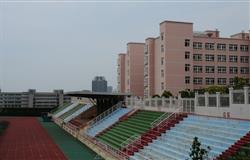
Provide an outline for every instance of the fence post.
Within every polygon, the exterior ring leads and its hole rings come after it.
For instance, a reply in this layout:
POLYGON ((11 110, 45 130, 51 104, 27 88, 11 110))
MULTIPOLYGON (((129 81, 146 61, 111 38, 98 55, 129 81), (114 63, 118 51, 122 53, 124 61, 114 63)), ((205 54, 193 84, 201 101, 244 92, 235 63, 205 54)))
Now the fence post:
POLYGON ((164 109, 165 105, 165 97, 163 97, 161 98, 162 102, 162 106, 164 109))
POLYGON ((208 99, 209 93, 207 92, 204 93, 205 97, 205 107, 208 107, 209 103, 209 97, 208 99))
POLYGON ((229 89, 229 106, 231 107, 233 103, 233 88, 231 86, 229 89))
POLYGON ((196 107, 197 107, 198 101, 198 92, 195 92, 194 105, 196 107))
POLYGON ((246 86, 244 88, 244 104, 248 104, 249 102, 249 95, 248 97, 249 93, 249 88, 250 87, 246 86))
POLYGON ((216 106, 217 108, 220 107, 220 92, 216 92, 216 106))
POLYGON ((171 95, 169 98, 170 104, 170 108, 174 107, 173 106, 173 102, 172 99, 173 99, 171 95))

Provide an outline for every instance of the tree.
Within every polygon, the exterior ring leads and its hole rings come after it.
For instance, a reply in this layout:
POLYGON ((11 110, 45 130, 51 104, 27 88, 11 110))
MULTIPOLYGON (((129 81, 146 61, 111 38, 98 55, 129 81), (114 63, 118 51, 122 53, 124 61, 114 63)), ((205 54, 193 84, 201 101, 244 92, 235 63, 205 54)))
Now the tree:
POLYGON ((204 89, 206 93, 207 92, 210 94, 216 94, 214 93, 219 92, 223 94, 224 94, 229 92, 228 87, 224 86, 220 86, 215 85, 211 86, 210 86, 204 89))
POLYGON ((180 93, 182 98, 194 98, 195 96, 195 92, 188 89, 184 90, 178 92, 180 93))
POLYGON ((249 86, 248 79, 247 78, 235 77, 233 80, 234 83, 233 86, 234 89, 241 89, 245 86, 249 86))
POLYGON ((193 143, 191 148, 190 149, 191 151, 189 155, 191 159, 192 160, 207 160, 208 158, 208 152, 211 150, 209 146, 208 145, 207 149, 202 148, 201 145, 201 141, 200 143, 197 137, 194 137, 193 143))
POLYGON ((166 90, 162 93, 161 97, 169 98, 169 97, 173 96, 171 92, 170 91, 166 91, 166 90))
POLYGON ((151 97, 153 98, 159 98, 161 97, 157 94, 156 94, 151 97))

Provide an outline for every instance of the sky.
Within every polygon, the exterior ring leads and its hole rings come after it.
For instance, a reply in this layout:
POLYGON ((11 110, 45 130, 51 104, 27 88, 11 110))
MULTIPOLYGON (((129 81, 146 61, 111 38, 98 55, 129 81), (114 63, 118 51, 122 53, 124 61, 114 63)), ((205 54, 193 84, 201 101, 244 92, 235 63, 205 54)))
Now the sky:
POLYGON ((25 91, 31 87, 39 91, 51 91, 54 89, 62 89, 69 91, 91 89, 91 82, 95 75, 105 76, 108 82, 108 84, 116 88, 117 72, 117 54, 126 52, 126 44, 129 42, 145 42, 146 37, 155 37, 159 35, 159 23, 166 20, 193 22, 195 31, 199 31, 219 29, 222 37, 228 37, 243 30, 248 31, 250 27, 250 9, 249 2, 225 2, 206 2, 202 1, 198 2, 126 2, 67 2, 57 1, 52 2, 40 1, 33 2, 25 1, 0 1, 0 88, 4 91, 25 91))

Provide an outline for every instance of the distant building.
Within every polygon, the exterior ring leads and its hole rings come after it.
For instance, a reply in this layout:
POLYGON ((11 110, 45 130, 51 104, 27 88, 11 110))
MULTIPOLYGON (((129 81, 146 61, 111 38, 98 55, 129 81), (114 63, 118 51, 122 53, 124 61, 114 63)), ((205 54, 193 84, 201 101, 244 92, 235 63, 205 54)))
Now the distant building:
POLYGON ((107 92, 110 93, 114 92, 113 91, 113 87, 112 86, 108 86, 107 88, 107 92))
POLYGON ((105 78, 106 77, 100 76, 96 76, 92 81, 92 91, 95 92, 107 92, 107 82, 105 78))
POLYGON ((65 103, 69 103, 71 100, 69 96, 65 96, 63 90, 55 90, 52 92, 36 92, 36 90, 34 89, 30 89, 26 92, 1 92, 0 90, 0 108, 53 108, 64 104, 65 103))

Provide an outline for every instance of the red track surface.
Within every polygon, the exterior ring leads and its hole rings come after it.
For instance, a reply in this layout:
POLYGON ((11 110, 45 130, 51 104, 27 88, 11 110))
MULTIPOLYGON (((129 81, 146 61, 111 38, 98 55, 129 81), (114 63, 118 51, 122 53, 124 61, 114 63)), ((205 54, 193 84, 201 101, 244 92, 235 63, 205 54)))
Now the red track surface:
POLYGON ((46 131, 37 120, 36 118, 32 117, 15 117, 1 118, 0 116, 0 120, 5 120, 9 121, 9 125, 4 134, 0 136, 0 160, 65 160, 67 159, 63 153, 50 137, 46 131))

